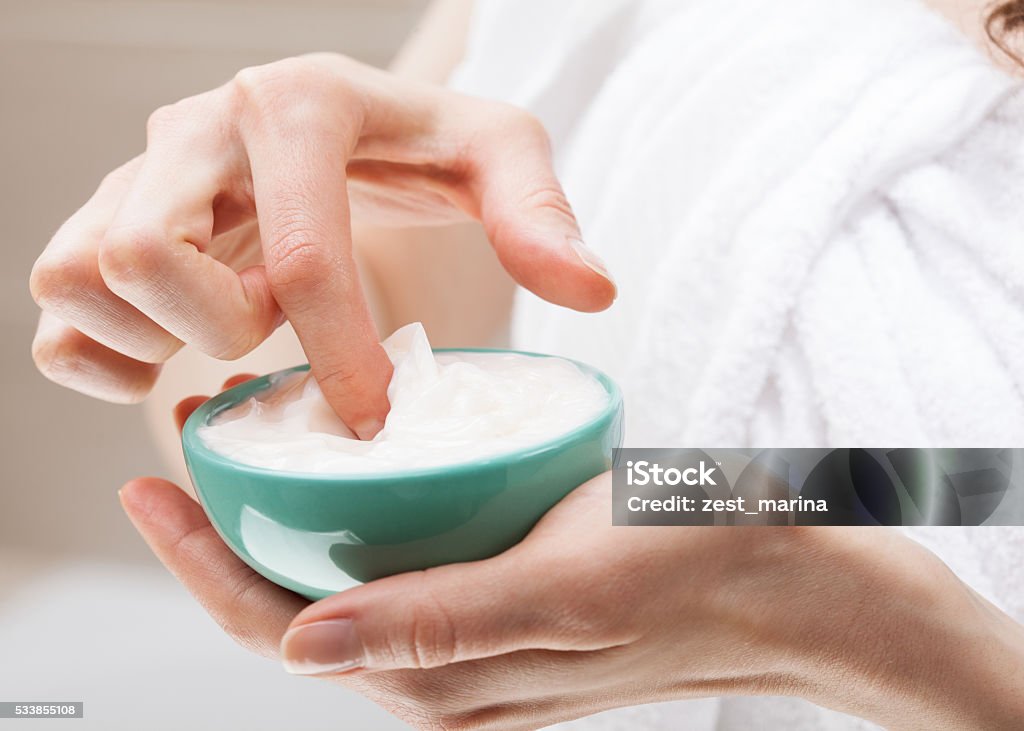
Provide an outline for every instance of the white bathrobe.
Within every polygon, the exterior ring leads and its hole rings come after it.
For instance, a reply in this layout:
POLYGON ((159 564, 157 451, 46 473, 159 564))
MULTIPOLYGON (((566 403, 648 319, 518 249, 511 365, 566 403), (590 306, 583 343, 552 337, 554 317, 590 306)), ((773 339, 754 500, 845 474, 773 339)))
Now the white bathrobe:
MULTIPOLYGON (((621 289, 618 303, 605 314, 585 315, 555 308, 525 293, 516 302, 515 346, 572 356, 604 368, 621 383, 627 402, 627 444, 635 446, 1023 446, 1024 438, 1024 93, 953 28, 915 0, 559 0, 478 0, 467 57, 450 81, 453 88, 526 106, 545 122, 554 140, 558 169, 589 245, 606 260, 621 289)), ((860 729, 874 726, 794 699, 728 699, 622 709, 576 723, 587 729, 860 729)), ((910 530, 979 591, 1024 621, 1024 528, 910 530)))

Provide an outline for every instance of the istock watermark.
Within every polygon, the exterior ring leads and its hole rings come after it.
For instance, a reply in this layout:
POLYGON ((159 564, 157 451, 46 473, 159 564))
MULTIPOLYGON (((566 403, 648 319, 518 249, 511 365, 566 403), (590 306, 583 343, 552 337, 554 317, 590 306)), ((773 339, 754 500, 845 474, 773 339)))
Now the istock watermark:
POLYGON ((1024 525, 1024 449, 1008 448, 975 449, 857 448, 831 449, 653 449, 631 448, 615 450, 613 480, 613 521, 617 525, 1024 525))
POLYGON ((709 466, 703 460, 695 467, 686 467, 682 469, 671 467, 665 468, 658 464, 643 460, 634 461, 630 460, 626 462, 627 474, 627 484, 642 486, 650 484, 661 486, 668 485, 673 486, 682 484, 689 485, 717 485, 712 476, 717 467, 709 466))

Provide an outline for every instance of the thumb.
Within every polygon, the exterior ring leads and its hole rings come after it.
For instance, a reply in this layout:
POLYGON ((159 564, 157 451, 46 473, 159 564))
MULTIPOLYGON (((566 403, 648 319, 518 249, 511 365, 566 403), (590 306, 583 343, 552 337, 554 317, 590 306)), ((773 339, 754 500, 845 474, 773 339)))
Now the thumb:
POLYGON ((585 312, 602 311, 611 305, 617 293, 615 284, 602 260, 584 244, 577 221, 553 169, 549 141, 543 126, 531 115, 519 112, 493 131, 498 139, 476 150, 478 176, 475 194, 479 202, 479 216, 502 265, 517 282, 549 302, 585 312))
POLYGON ((405 668, 429 668, 526 649, 583 649, 571 638, 577 623, 567 620, 572 612, 551 612, 553 587, 536 574, 517 567, 503 555, 486 561, 452 565, 385 578, 346 591, 313 604, 295 618, 282 640, 281 653, 287 671, 303 675, 323 675, 363 669, 372 671, 405 668))

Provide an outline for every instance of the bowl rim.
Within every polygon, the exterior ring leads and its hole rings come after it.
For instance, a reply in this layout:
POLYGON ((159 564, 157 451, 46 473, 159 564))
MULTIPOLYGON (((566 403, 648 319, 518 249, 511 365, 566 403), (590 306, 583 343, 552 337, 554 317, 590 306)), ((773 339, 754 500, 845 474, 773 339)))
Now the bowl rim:
POLYGON ((239 384, 212 397, 198 407, 189 417, 182 428, 181 441, 187 462, 198 457, 205 461, 249 475, 312 482, 335 483, 378 482, 459 475, 504 466, 560 450, 579 439, 582 434, 600 427, 603 422, 610 421, 621 408, 622 395, 617 383, 602 371, 588 364, 566 357, 529 351, 494 348, 433 348, 434 354, 455 353, 477 353, 514 354, 540 358, 556 358, 572 363, 586 374, 594 378, 603 386, 609 398, 602 410, 585 422, 554 439, 533 446, 497 454, 492 457, 447 465, 363 473, 327 473, 284 470, 251 465, 233 460, 209 448, 198 435, 197 430, 216 414, 239 403, 245 398, 268 387, 273 376, 310 370, 309 363, 279 370, 239 384))

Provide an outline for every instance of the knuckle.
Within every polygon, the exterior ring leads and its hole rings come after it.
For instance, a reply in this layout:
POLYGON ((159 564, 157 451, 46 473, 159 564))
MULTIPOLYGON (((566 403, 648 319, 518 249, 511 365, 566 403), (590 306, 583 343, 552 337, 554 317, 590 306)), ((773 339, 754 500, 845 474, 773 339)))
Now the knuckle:
POLYGON ((32 345, 32 357, 39 371, 50 380, 61 384, 65 384, 73 381, 76 374, 81 368, 82 353, 80 341, 69 331, 63 331, 53 336, 37 333, 32 345))
POLYGON ((181 119, 181 102, 173 104, 163 105, 151 112, 146 121, 146 130, 148 139, 163 133, 169 129, 177 125, 181 119))
POLYGON ((31 350, 33 361, 42 375, 52 382, 117 403, 129 404, 141 402, 150 391, 159 372, 159 366, 152 365, 135 373, 129 378, 116 379, 116 385, 107 377, 108 384, 99 394, 88 385, 96 380, 97 372, 105 370, 102 360, 96 360, 93 350, 97 345, 79 331, 67 327, 54 332, 37 332, 31 350))
POLYGON ((233 110, 225 101, 229 101, 220 87, 156 108, 147 119, 146 126, 147 140, 151 143, 157 140, 171 140, 180 146, 193 147, 197 144, 202 145, 213 136, 218 137, 225 129, 225 120, 230 117, 233 110))
POLYGON ((531 113, 523 109, 516 107, 512 107, 510 114, 510 122, 520 136, 525 137, 530 140, 544 143, 545 145, 549 144, 549 136, 544 125, 538 117, 531 113))
POLYGON ((285 59, 271 64, 243 69, 237 73, 232 82, 235 95, 242 108, 252 110, 258 124, 269 124, 281 129, 301 130, 307 136, 311 131, 326 133, 337 132, 344 120, 330 110, 345 110, 346 115, 359 108, 358 99, 346 75, 341 74, 313 56, 285 59))
POLYGON ((489 116, 491 120, 490 126, 493 134, 503 140, 511 140, 522 147, 536 149, 538 146, 550 150, 550 139, 547 131, 543 123, 537 116, 523 108, 511 104, 500 102, 487 102, 491 107, 489 116))
POLYGON ((292 221, 285 221, 278 236, 269 245, 265 254, 267 278, 272 288, 287 289, 307 286, 318 280, 326 270, 334 265, 321 234, 302 222, 292 221))
POLYGON ((262 342, 262 338, 250 328, 243 327, 225 341, 223 345, 208 354, 217 359, 230 361, 238 359, 252 351, 262 342))
POLYGON ((165 242, 165 236, 154 229, 132 226, 108 231, 102 240, 99 252, 99 268, 105 281, 109 284, 151 278, 158 273, 159 251, 165 242))
POLYGON ((421 591, 417 593, 422 598, 413 604, 409 633, 408 645, 413 663, 417 668, 430 668, 444 666, 453 662, 457 656, 457 647, 455 625, 444 604, 430 588, 432 573, 429 569, 420 574, 421 591))
POLYGON ((504 147, 512 143, 518 149, 535 151, 540 150, 549 155, 551 148, 550 137, 542 121, 532 113, 520 107, 502 102, 487 101, 479 103, 485 106, 479 108, 487 134, 481 138, 491 144, 500 144, 504 147))
POLYGON ((100 182, 99 189, 116 188, 129 184, 133 178, 133 168, 132 161, 114 169, 105 174, 100 182))
POLYGON ((92 277, 92 266, 81 255, 73 254, 60 256, 44 253, 35 263, 30 274, 29 287, 34 300, 43 308, 58 306, 74 298, 83 288, 88 286, 92 277))
POLYGON ((532 188, 523 196, 522 205, 530 209, 539 209, 548 210, 570 218, 574 218, 573 210, 562 188, 556 183, 550 183, 532 188))
POLYGON ((232 86, 237 94, 243 99, 255 101, 265 89, 264 82, 267 78, 266 66, 253 66, 241 69, 234 76, 232 80, 232 86))
POLYGON ((232 83, 241 98, 258 106, 277 99, 283 95, 290 95, 296 87, 304 84, 314 72, 313 68, 314 64, 308 60, 300 58, 290 58, 268 64, 244 68, 236 73, 232 83))
POLYGON ((286 104, 281 105, 274 110, 273 119, 275 124, 284 130, 292 131, 296 133, 311 134, 317 135, 331 132, 331 126, 324 113, 324 109, 312 95, 304 95, 299 98, 290 98, 286 104))

